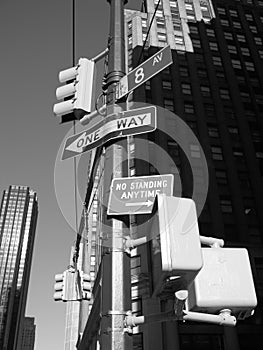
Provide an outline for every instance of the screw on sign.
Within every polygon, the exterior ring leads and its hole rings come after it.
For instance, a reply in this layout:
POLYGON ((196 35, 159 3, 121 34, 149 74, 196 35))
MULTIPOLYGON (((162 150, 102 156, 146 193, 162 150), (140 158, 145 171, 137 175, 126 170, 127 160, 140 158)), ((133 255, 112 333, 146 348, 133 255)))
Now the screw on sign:
POLYGON ((120 80, 116 90, 116 99, 119 99, 145 82, 164 69, 172 63, 172 56, 170 46, 168 45, 144 62, 139 66, 130 72, 120 80))

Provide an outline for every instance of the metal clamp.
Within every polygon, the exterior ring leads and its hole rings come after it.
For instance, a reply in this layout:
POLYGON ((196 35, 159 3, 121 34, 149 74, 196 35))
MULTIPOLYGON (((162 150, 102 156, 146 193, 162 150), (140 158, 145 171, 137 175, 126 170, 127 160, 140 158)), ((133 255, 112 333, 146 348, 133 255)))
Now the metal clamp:
POLYGON ((147 241, 147 236, 136 239, 131 239, 130 236, 125 236, 124 239, 124 248, 126 253, 130 254, 131 250, 142 244, 146 243, 147 241))
POLYGON ((212 248, 222 248, 224 245, 224 240, 222 239, 220 239, 212 237, 200 236, 200 240, 202 244, 210 246, 212 248))
POLYGON ((236 317, 231 315, 231 310, 227 309, 224 309, 220 311, 219 315, 216 315, 196 312, 184 311, 185 315, 183 316, 183 320, 185 320, 210 323, 227 326, 232 326, 232 327, 236 325, 236 317))

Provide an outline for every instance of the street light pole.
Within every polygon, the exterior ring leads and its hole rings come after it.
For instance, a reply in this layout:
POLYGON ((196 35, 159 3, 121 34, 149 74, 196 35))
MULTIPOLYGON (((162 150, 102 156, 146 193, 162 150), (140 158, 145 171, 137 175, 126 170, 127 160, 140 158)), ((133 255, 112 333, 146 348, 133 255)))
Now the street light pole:
MULTIPOLYGON (((101 350, 132 350, 132 337, 125 331, 124 322, 126 312, 131 309, 131 294, 130 257, 124 252, 123 243, 123 231, 127 227, 124 221, 118 219, 107 217, 107 208, 103 207, 103 227, 109 227, 108 233, 102 233, 108 237, 106 240, 109 248, 105 249, 102 260, 101 312, 101 317, 100 342, 101 350)), ((121 107, 115 104, 115 88, 121 77, 125 75, 125 50, 124 27, 124 4, 127 0, 107 0, 110 4, 110 26, 109 47, 108 70, 105 83, 107 87, 107 114, 109 114, 121 111, 121 107)), ((112 178, 123 176, 125 171, 122 163, 126 149, 127 141, 126 140, 120 140, 106 147, 105 154, 103 203, 108 203, 109 187, 112 178)))

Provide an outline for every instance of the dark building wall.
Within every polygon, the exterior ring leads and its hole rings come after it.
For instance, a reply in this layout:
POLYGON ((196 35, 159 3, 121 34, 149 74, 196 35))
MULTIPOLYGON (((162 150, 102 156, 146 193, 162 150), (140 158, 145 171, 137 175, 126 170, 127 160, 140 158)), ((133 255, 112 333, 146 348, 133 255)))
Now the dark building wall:
MULTIPOLYGON (((218 326, 178 324, 181 349, 241 349, 258 348, 262 340, 263 321, 262 314, 262 294, 263 218, 262 214, 263 204, 262 159, 263 155, 263 135, 262 131, 263 101, 262 63, 263 59, 262 35, 263 31, 263 6, 256 1, 250 1, 213 1, 216 17, 209 23, 202 22, 189 23, 190 33, 194 48, 194 53, 173 51, 173 65, 154 78, 150 82, 134 91, 134 101, 146 102, 170 109, 178 115, 190 126, 197 137, 205 153, 209 171, 209 189, 205 206, 199 220, 200 233, 204 235, 224 238, 226 246, 246 247, 249 251, 256 287, 258 303, 254 316, 239 322, 237 327, 233 330, 218 326)), ((150 163, 156 163, 155 155, 149 147, 142 149, 140 145, 143 138, 154 142, 171 154, 175 154, 168 142, 168 137, 158 131, 145 136, 135 137, 135 161, 136 175, 156 174, 150 163), (143 155, 149 155, 149 164, 136 159, 143 155)), ((183 188, 182 196, 191 197, 192 185, 191 170, 182 150, 177 149, 175 163, 179 169, 183 188)), ((149 294, 151 294, 151 262, 148 257, 148 263, 141 269, 149 278, 149 294)), ((164 331, 170 326, 168 322, 163 327, 159 340, 162 344, 158 348, 166 349, 164 331)), ((136 67, 140 55, 141 47, 137 46, 133 51, 133 62, 136 67)), ((154 302, 143 296, 142 313, 147 313, 149 303, 154 302)), ((137 249, 139 257, 149 254, 149 248, 143 246, 137 249)), ((144 59, 153 54, 160 49, 151 47, 144 52, 144 59)), ((159 173, 166 173, 170 170, 158 159, 159 173)), ((145 328, 143 334, 144 348, 148 349, 149 335, 145 328)), ((141 223, 145 218, 137 216, 137 223, 141 223)), ((167 304, 164 300, 162 304, 163 311, 167 304)))

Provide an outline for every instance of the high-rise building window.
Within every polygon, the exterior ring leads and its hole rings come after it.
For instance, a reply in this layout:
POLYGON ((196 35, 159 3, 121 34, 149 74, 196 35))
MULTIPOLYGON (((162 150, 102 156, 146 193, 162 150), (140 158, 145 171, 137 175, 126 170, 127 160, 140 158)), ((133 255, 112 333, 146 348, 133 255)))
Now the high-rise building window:
POLYGON ((232 211, 232 204, 230 199, 222 198, 221 200, 220 198, 220 203, 221 209, 223 213, 231 213, 232 211))
POLYGON ((245 65, 247 70, 250 71, 255 71, 254 64, 251 62, 249 62, 245 61, 245 65))
POLYGON ((200 158, 201 156, 200 149, 199 145, 190 144, 190 154, 192 158, 200 158))
POLYGON ((253 21, 253 15, 251 14, 245 13, 245 18, 246 16, 247 21, 253 21))
POLYGON ((228 20, 224 19, 221 18, 220 21, 223 27, 224 26, 229 27, 230 25, 228 20))
POLYGON ((250 29, 252 33, 258 33, 257 27, 253 25, 250 25, 249 28, 250 29))
POLYGON ((241 23, 237 21, 233 21, 233 27, 237 29, 241 29, 241 23))
POLYGON ((240 147, 233 147, 233 154, 235 157, 239 157, 243 159, 239 159, 242 160, 242 162, 244 161, 243 156, 244 158, 244 154, 240 147))
POLYGON ((221 7, 217 7, 217 9, 218 13, 222 15, 226 15, 226 9, 221 7))
POLYGON ((240 85, 245 83, 245 77, 242 75, 236 75, 236 77, 238 81, 238 82, 240 85))
POLYGON ((211 148, 212 154, 212 158, 215 160, 223 160, 222 149, 221 147, 217 146, 212 146, 211 148))
POLYGON ((216 56, 214 56, 212 57, 213 63, 215 66, 222 66, 222 62, 220 57, 216 56))
POLYGON ((212 15, 210 5, 208 1, 206 0, 200 0, 200 5, 203 18, 206 22, 206 20, 211 20, 212 15))
POLYGON ((262 38, 258 37, 254 37, 255 43, 258 45, 262 45, 262 38))
POLYGON ((237 34, 237 38, 238 42, 246 42, 245 36, 242 34, 237 34))
POLYGON ((219 52, 218 51, 218 46, 216 42, 209 42, 209 44, 210 50, 215 51, 219 52))
POLYGON ((212 118, 216 116, 215 115, 214 106, 212 104, 208 103, 204 103, 204 107, 206 115, 206 116, 211 118, 212 116, 212 118))
POLYGON ((207 36, 214 37, 215 37, 215 33, 213 29, 207 28, 206 29, 207 36))
POLYGON ((172 85, 171 81, 169 81, 163 80, 162 83, 163 88, 166 89, 171 90, 172 89, 172 85))
POLYGON ((196 48, 201 48, 201 43, 199 39, 192 39, 192 43, 195 49, 196 48))
POLYGON ((240 49, 242 53, 243 56, 250 56, 250 53, 248 48, 246 47, 241 47, 240 49))
POLYGON ((209 86, 200 86, 200 89, 203 97, 210 97, 210 90, 209 86))
POLYGON ((186 83, 182 83, 181 86, 183 94, 190 95, 191 95, 191 88, 190 84, 186 83))
POLYGON ((215 138, 219 138, 219 133, 217 128, 212 126, 208 126, 208 133, 210 137, 215 138))
POLYGON ((132 302, 132 311, 133 315, 138 316, 142 315, 142 299, 140 298, 136 299, 133 299, 132 302))
POLYGON ((189 76, 189 73, 187 67, 181 67, 183 66, 179 67, 180 76, 185 77, 189 76))
POLYGON ((226 171, 220 170, 216 170, 215 172, 217 180, 217 183, 222 185, 226 185, 227 183, 227 176, 226 171))
POLYGON ((172 160, 176 160, 179 155, 179 148, 178 144, 174 141, 168 140, 167 143, 167 147, 169 155, 174 159, 172 160))
POLYGON ((192 114, 194 114, 194 105, 190 103, 185 103, 184 107, 185 111, 185 113, 192 114))
POLYGON ((233 40, 233 36, 232 33, 228 32, 224 32, 225 39, 228 40, 233 40))
POLYGON ((169 110, 173 112, 174 112, 174 103, 172 99, 169 99, 165 98, 164 101, 164 107, 169 110))
POLYGON ((147 82, 146 80, 145 86, 145 90, 151 90, 150 80, 148 80, 147 82))
POLYGON ((192 25, 188 27, 190 27, 190 33, 193 34, 197 34, 198 36, 198 28, 195 26, 192 25))
POLYGON ((175 8, 177 8, 178 7, 177 2, 178 1, 170 0, 170 7, 175 8))
POLYGON ((147 28, 147 20, 146 19, 142 19, 142 23, 141 21, 142 25, 142 27, 145 28, 147 28))
POLYGON ((221 98, 225 100, 229 100, 230 98, 229 91, 226 89, 221 89, 223 88, 219 89, 220 95, 221 98))
POLYGON ((165 33, 158 33, 157 36, 158 36, 158 40, 161 42, 166 42, 167 38, 165 33))
POLYGON ((242 101, 250 102, 251 101, 249 93, 244 91, 240 91, 240 95, 242 99, 242 101))
POLYGON ((238 17, 238 14, 236 10, 230 9, 229 12, 232 18, 233 17, 238 17))
POLYGON ((235 46, 233 45, 227 45, 228 49, 228 52, 232 54, 237 54, 237 50, 235 46))
POLYGON ((233 68, 237 69, 241 69, 241 62, 239 60, 233 59, 231 60, 233 68))
POLYGON ((232 134, 238 134, 238 128, 236 127, 228 127, 229 133, 232 134))
POLYGON ((202 78, 207 78, 207 71, 204 69, 199 68, 197 71, 199 77, 202 78))

